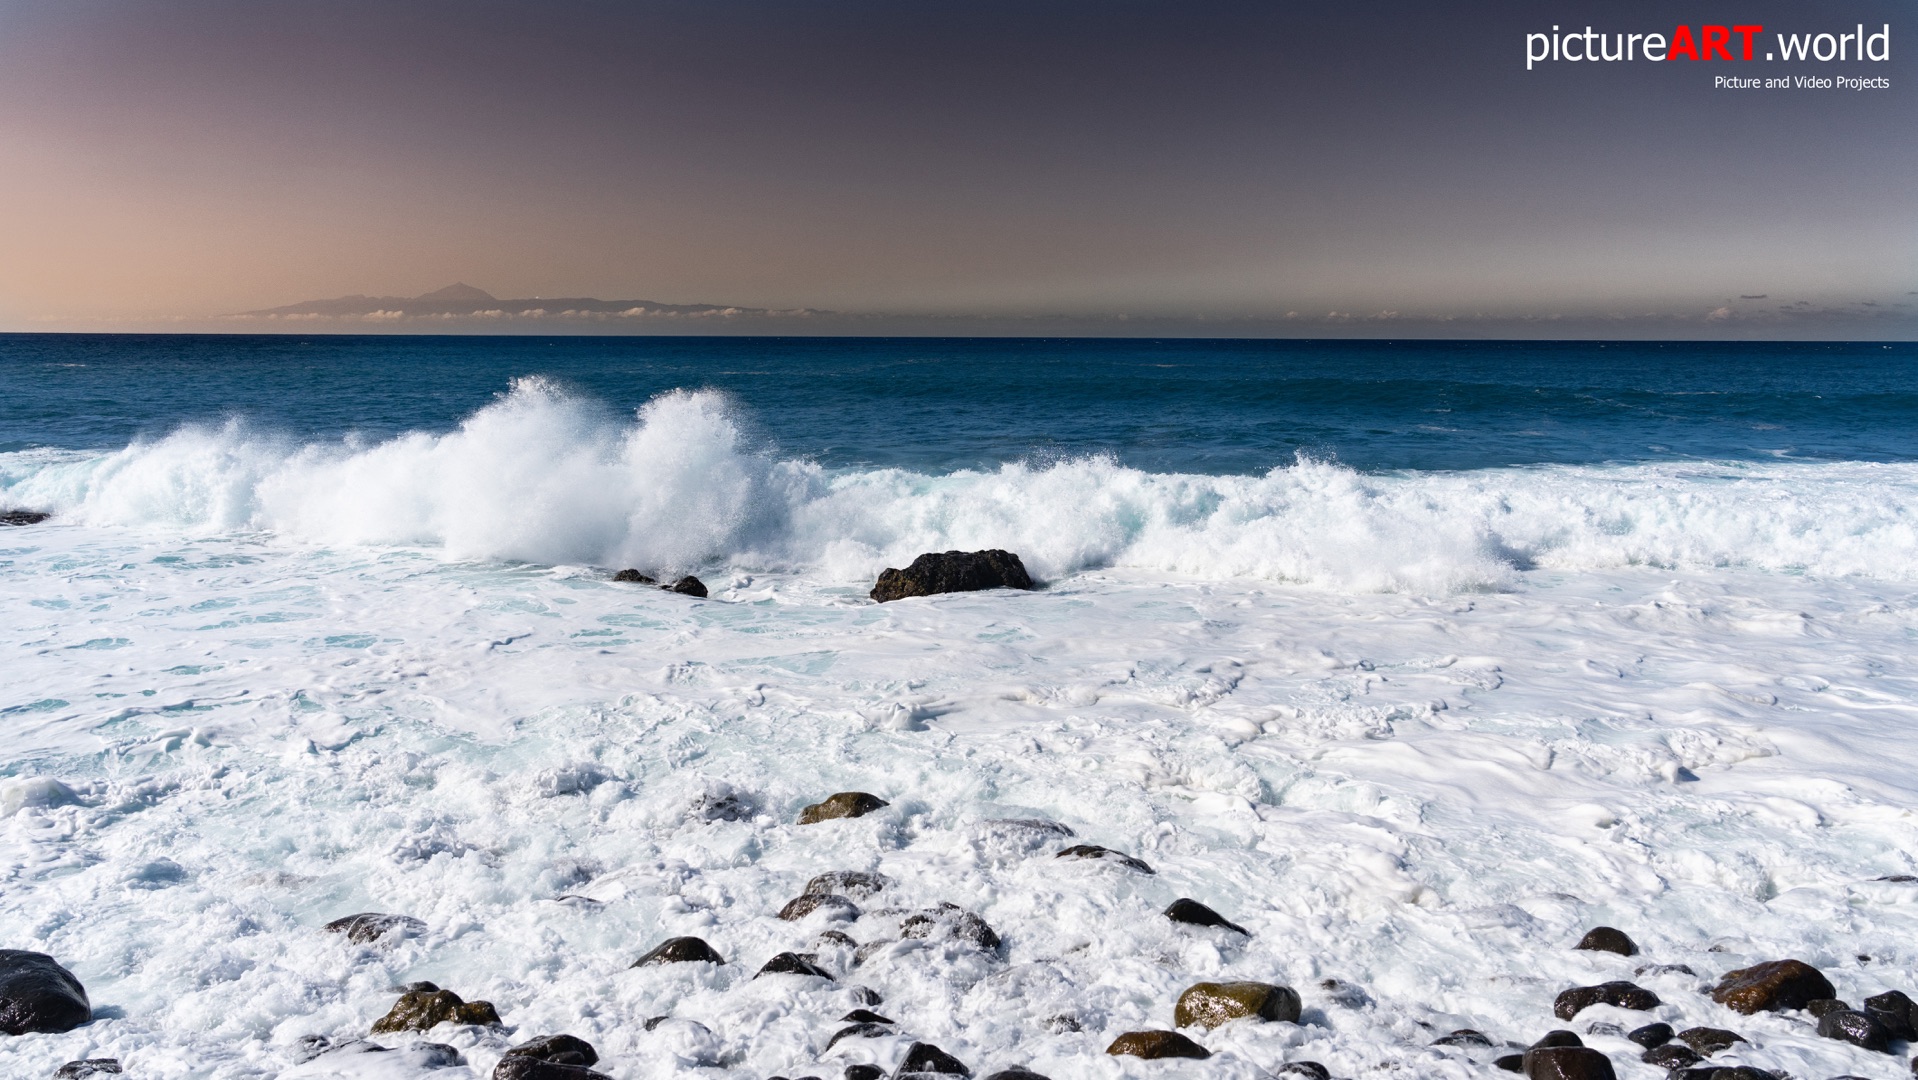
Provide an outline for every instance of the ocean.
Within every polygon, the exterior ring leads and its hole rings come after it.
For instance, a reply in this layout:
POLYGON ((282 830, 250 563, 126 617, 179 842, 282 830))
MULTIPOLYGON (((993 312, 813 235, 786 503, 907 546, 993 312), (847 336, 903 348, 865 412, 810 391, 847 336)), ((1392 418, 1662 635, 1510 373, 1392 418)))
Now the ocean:
POLYGON ((1806 1013, 1736 1014, 1707 993, 1725 971, 1788 956, 1816 965, 1850 1003, 1918 980, 1918 345, 1860 344, 0 335, 0 508, 51 512, 49 522, 0 529, 0 946, 52 953, 86 983, 97 1019, 66 1034, 0 1038, 0 1074, 42 1077, 70 1059, 117 1057, 135 1077, 485 1077, 509 1046, 563 1032, 591 1041, 609 1077, 839 1078, 851 1064, 893 1070, 915 1042, 935 1043, 981 1076, 1019 1064, 1056 1079, 1159 1075, 1167 1067, 1103 1053, 1121 1032, 1170 1028, 1179 992, 1198 981, 1263 980, 1299 991, 1300 1021, 1186 1030, 1213 1053, 1177 1075, 1264 1078, 1315 1061, 1336 1077, 1485 1077, 1493 1058, 1568 1026, 1631 1080, 1662 1077, 1623 1032, 1653 1021, 1733 1029, 1746 1039, 1710 1059, 1808 1078, 1906 1076, 1904 1060, 1819 1036, 1806 1013), (922 552, 991 547, 1016 551, 1041 587, 871 603, 873 578, 922 552), (423 980, 495 1005, 504 1024, 369 1037, 403 985, 423 980), (778 913, 822 872, 877 872, 885 887, 789 921, 778 913), (1563 989, 1630 979, 1660 1004, 1552 1014, 1563 989), (800 808, 846 790, 890 803, 859 819, 797 825, 800 808), (412 916, 417 928, 358 943, 322 927, 360 911, 412 916), (665 938, 705 938, 728 963, 630 966, 665 938), (626 567, 707 584, 706 601, 610 579, 626 567), (1192 897, 1250 933, 1172 923, 1158 912, 1192 897), (1636 956, 1571 948, 1596 925, 1625 930, 1636 956), (807 954, 832 977, 754 974, 785 951, 807 954), (954 931, 942 903, 972 912, 996 930, 996 947, 954 931), (1107 847, 1149 865, 1058 856, 1074 843, 1107 847), (862 1004, 893 1022, 833 1042, 862 1004), (1498 1045, 1434 1045, 1461 1028, 1498 1045))

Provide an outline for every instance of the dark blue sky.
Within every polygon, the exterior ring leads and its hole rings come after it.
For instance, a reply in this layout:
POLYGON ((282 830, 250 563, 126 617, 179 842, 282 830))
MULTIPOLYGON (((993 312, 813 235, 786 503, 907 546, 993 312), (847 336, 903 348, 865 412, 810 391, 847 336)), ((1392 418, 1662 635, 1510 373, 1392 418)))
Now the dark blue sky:
POLYGON ((345 293, 412 295, 463 279, 503 297, 571 295, 978 318, 984 330, 1060 315, 1073 327, 1126 316, 1144 326, 1192 321, 1255 332, 1548 331, 1772 336, 1911 336, 1918 261, 1918 117, 1897 3, 1340 4, 1334 12, 1272 2, 733 3, 0 0, 0 259, 0 328, 207 324, 202 317, 345 293), (1524 34, 1554 25, 1648 33, 1708 22, 1762 23, 1770 35, 1893 25, 1890 63, 1524 65, 1524 34), (1712 89, 1716 75, 1883 75, 1891 90, 1737 92, 1712 89))

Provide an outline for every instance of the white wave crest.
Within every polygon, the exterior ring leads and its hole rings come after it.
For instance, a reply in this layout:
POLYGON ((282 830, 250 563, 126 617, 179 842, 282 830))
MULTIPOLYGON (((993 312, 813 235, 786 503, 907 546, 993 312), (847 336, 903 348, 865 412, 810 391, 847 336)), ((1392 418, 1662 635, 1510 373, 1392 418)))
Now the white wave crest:
POLYGON ((1918 580, 1918 466, 1903 464, 1670 464, 1598 467, 1543 466, 1446 473, 1371 474, 1306 460, 1251 477, 1145 473, 1099 457, 934 476, 892 468, 831 473, 811 462, 781 459, 753 447, 730 400, 718 393, 672 391, 625 420, 531 378, 447 434, 412 433, 370 446, 359 441, 298 445, 241 426, 191 427, 108 454, 26 453, 0 455, 0 499, 90 525, 154 525, 209 531, 258 530, 325 545, 427 545, 453 558, 643 567, 667 572, 717 566, 796 571, 851 583, 931 549, 1003 547, 1019 551, 1035 574, 1050 578, 1089 568, 1132 567, 1207 578, 1258 577, 1348 590, 1438 593, 1508 587, 1525 568, 1596 569, 1638 564, 1683 569, 1721 567, 1918 580))

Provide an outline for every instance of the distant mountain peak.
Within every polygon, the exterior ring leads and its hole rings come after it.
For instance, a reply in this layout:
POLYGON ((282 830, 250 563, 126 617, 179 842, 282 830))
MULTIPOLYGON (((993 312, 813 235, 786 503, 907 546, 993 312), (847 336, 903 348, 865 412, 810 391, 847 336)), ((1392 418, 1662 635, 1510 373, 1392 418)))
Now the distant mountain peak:
POLYGON ((484 290, 461 282, 418 296, 414 300, 430 302, 438 301, 445 302, 481 302, 486 303, 495 302, 496 298, 484 290))

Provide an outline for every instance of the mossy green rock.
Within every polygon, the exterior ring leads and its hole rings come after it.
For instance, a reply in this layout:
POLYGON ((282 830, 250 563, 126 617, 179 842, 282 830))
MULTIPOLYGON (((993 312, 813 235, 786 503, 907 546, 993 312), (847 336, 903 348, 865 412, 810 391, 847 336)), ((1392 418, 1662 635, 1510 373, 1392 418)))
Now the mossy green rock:
POLYGON ((404 994, 386 1015, 373 1024, 370 1033, 377 1034, 410 1031, 426 1031, 443 1022, 496 1027, 501 1026, 501 1021, 493 1005, 485 1001, 464 1002, 456 993, 445 990, 411 992, 404 994))
POLYGON ((1175 1010, 1175 1026, 1182 1028, 1196 1026, 1212 1029, 1231 1020, 1250 1017, 1266 1021, 1296 1022, 1300 1016, 1301 1002, 1299 995, 1290 988, 1266 983, 1246 981, 1222 983, 1203 982, 1191 986, 1180 995, 1175 1010))

